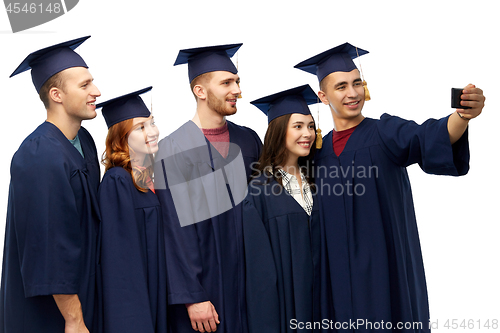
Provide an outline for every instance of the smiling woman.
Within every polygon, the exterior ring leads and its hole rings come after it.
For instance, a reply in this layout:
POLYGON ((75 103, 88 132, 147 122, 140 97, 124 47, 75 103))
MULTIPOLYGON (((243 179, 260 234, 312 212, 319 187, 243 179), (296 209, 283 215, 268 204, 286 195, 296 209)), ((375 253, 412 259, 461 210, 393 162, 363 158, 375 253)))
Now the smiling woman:
POLYGON ((325 289, 329 286, 321 284, 321 254, 323 245, 321 240, 318 207, 309 163, 315 152, 315 125, 307 105, 317 102, 317 96, 308 85, 304 85, 251 102, 268 115, 269 125, 265 136, 263 150, 254 178, 250 183, 244 205, 243 223, 244 233, 248 322, 250 332, 289 332, 289 325, 293 320, 301 322, 311 322, 330 317, 328 302, 322 295, 328 295, 325 289))
POLYGON ((101 214, 101 244, 99 273, 99 297, 103 305, 98 320, 101 327, 107 332, 166 332, 166 310, 167 302, 165 256, 160 206, 153 187, 153 154, 157 152, 159 132, 148 109, 139 95, 152 89, 150 87, 145 89, 116 98, 98 105, 102 111, 109 129, 103 161, 106 171, 99 189, 98 197, 101 214))

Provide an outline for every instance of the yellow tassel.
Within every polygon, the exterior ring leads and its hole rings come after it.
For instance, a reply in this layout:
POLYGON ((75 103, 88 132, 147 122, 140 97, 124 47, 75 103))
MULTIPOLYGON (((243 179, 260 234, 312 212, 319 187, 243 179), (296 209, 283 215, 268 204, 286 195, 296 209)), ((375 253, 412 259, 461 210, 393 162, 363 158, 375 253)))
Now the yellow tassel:
MULTIPOLYGON (((242 96, 240 93, 237 97, 238 99, 242 98, 242 96)), ((240 87, 239 83, 238 82, 238 87, 240 87)))
POLYGON ((316 147, 317 149, 321 149, 322 147, 323 140, 322 138, 321 129, 318 128, 317 130, 316 139, 316 147))
POLYGON ((363 85, 365 93, 365 101, 367 101, 371 100, 371 99, 369 91, 367 87, 367 82, 365 81, 363 81, 363 85))

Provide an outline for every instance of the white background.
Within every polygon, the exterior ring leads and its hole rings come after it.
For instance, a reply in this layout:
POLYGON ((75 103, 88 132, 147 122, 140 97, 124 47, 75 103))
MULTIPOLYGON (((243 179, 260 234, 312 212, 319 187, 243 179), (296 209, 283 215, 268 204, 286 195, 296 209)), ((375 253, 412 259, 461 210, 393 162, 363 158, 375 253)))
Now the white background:
MULTIPOLYGON (((497 129, 500 118, 498 113, 499 35, 500 31, 498 5, 493 1, 332 1, 162 1, 110 1, 82 0, 75 8, 60 18, 24 32, 12 34, 5 10, 0 10, 0 88, 2 120, 0 135, 4 149, 0 172, 0 241, 3 237, 9 178, 10 159, 24 138, 45 120, 46 114, 27 72, 10 79, 9 75, 29 53, 47 46, 86 35, 93 35, 79 49, 102 93, 99 102, 152 85, 154 91, 143 96, 148 106, 153 99, 153 111, 163 138, 192 117, 195 111, 195 101, 189 89, 186 65, 172 67, 179 49, 240 42, 244 43, 237 56, 243 97, 238 103, 238 113, 230 118, 233 122, 251 127, 263 138, 267 124, 265 116, 249 102, 256 98, 307 83, 318 91, 317 77, 292 67, 300 61, 347 41, 371 52, 359 59, 373 99, 365 104, 364 115, 375 119, 385 112, 420 122, 430 117, 439 118, 450 114, 450 88, 474 84, 483 89, 487 99, 483 114, 470 122, 471 169, 468 175, 461 178, 427 175, 416 166, 409 167, 426 272, 432 321, 444 332, 446 319, 475 319, 475 332, 481 319, 480 330, 493 331, 482 326, 485 320, 500 319, 499 256, 499 194, 497 129)), ((101 155, 107 129, 103 118, 99 113, 97 118, 83 123, 93 136, 101 155)), ((320 125, 325 135, 333 127, 328 107, 319 105, 320 125)), ((316 118, 318 106, 312 106, 313 113, 316 118)))

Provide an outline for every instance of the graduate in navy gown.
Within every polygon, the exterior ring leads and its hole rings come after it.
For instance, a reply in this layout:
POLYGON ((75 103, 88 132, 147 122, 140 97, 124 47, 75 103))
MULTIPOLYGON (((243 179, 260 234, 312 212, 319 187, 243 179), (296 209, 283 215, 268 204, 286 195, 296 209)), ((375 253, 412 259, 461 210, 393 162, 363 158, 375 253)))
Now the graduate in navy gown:
POLYGON ((251 172, 251 164, 257 160, 260 153, 261 143, 256 133, 250 129, 225 120, 237 111, 236 102, 241 92, 236 68, 230 59, 242 44, 233 44, 184 50, 180 51, 175 64, 188 63, 189 78, 197 104, 195 117, 161 141, 155 168, 155 188, 161 204, 165 229, 169 298, 169 323, 173 332, 180 333, 197 331, 204 332, 247 332, 242 227, 242 202, 246 194, 247 182, 251 172))
POLYGON ((123 333, 128 332, 154 333, 167 332, 167 303, 165 250, 160 205, 155 193, 152 181, 153 171, 153 154, 157 152, 159 132, 153 117, 140 96, 153 88, 149 87, 99 104, 109 129, 106 141, 106 150, 102 160, 106 170, 99 190, 98 196, 102 219, 100 237, 99 270, 99 331, 109 333, 123 333))
POLYGON ((74 50, 89 37, 83 37, 46 48, 30 54, 11 76, 16 75, 30 69, 33 82, 47 111, 47 120, 25 139, 12 159, 0 296, 0 332, 12 333, 17 332, 90 332, 93 324, 97 233, 99 226, 99 212, 96 199, 100 176, 96 147, 91 136, 81 125, 82 120, 96 117, 95 102, 100 93, 96 86, 85 62, 74 50))
POLYGON ((255 333, 304 332, 319 332, 321 328, 322 311, 327 312, 326 303, 321 303, 321 294, 328 296, 321 288, 321 254, 322 245, 317 197, 313 196, 314 188, 310 163, 315 151, 315 125, 308 106, 318 101, 317 96, 308 84, 262 98, 251 102, 267 115, 269 124, 264 141, 263 151, 253 179, 250 183, 248 194, 243 204, 243 225, 245 250, 247 305, 249 332, 255 333))
POLYGON ((426 283, 410 183, 406 168, 417 162, 423 171, 431 174, 461 176, 467 173, 469 166, 469 155, 467 131, 469 120, 481 114, 485 99, 481 89, 469 84, 463 91, 461 105, 471 109, 461 109, 440 119, 429 119, 420 125, 385 113, 379 119, 364 118, 361 111, 365 101, 370 99, 366 86, 352 60, 368 52, 346 43, 302 62, 294 67, 317 75, 321 89, 318 94, 322 102, 330 107, 335 127, 323 140, 323 146, 315 156, 315 177, 321 202, 322 218, 325 224, 336 325, 337 331, 374 332, 429 332, 429 310, 426 283))

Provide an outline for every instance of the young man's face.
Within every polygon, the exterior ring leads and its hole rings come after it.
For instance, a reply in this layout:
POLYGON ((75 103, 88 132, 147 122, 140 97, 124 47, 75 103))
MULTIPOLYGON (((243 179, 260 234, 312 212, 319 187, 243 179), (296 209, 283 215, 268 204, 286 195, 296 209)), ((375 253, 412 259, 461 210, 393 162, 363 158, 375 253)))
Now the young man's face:
POLYGON ((207 92, 207 102, 210 109, 223 116, 232 115, 236 113, 237 109, 236 105, 238 97, 241 93, 239 86, 240 79, 238 75, 223 71, 214 71, 212 75, 211 79, 206 86, 207 92))
POLYGON ((72 67, 63 71, 63 86, 64 88, 61 93, 62 103, 68 115, 76 119, 84 120, 89 119, 93 119, 97 114, 95 110, 96 108, 96 98, 101 95, 100 91, 98 89, 93 83, 93 78, 87 68, 81 67, 72 67))
POLYGON ((337 119, 352 120, 361 117, 361 111, 363 107, 365 99, 365 93, 358 69, 355 69, 350 72, 333 72, 323 79, 322 88, 318 95, 323 103, 330 106, 334 120, 337 119))

